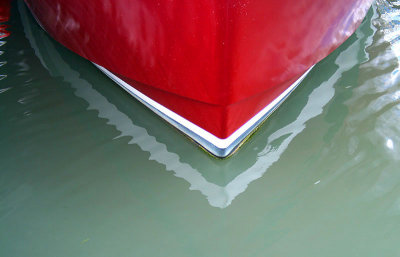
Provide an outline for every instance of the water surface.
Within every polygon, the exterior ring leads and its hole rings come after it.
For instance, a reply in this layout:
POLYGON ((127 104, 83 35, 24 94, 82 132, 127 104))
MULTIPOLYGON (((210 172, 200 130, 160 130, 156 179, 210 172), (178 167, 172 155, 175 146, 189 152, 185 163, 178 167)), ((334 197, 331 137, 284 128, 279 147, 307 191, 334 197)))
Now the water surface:
POLYGON ((213 159, 118 87, 91 64, 53 41, 35 22, 21 2, 13 2, 5 38, 1 38, 0 75, 0 256, 290 256, 399 256, 400 231, 400 106, 398 24, 400 13, 396 2, 379 0, 373 7, 359 29, 344 44, 316 66, 297 89, 234 156, 225 160, 213 159))

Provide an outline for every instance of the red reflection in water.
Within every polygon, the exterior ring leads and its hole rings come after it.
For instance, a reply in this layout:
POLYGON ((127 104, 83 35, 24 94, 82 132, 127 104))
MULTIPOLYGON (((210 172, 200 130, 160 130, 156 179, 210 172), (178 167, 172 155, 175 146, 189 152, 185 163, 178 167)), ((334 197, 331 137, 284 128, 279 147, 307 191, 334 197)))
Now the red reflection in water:
POLYGON ((10 33, 11 32, 7 31, 8 25, 2 23, 8 22, 7 21, 9 20, 10 12, 10 0, 0 0, 0 39, 2 39, 10 35, 10 33))

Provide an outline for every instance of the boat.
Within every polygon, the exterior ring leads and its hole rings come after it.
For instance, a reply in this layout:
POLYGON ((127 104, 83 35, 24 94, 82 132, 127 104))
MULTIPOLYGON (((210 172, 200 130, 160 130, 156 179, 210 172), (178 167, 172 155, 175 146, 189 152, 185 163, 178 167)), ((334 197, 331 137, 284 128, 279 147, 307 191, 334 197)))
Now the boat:
POLYGON ((354 32, 365 16, 371 4, 372 0, 283 0, 177 1, 116 0, 112 1, 98 0, 87 1, 73 0, 24 0, 42 28, 57 41, 75 53, 89 60, 114 81, 138 100, 210 153, 221 158, 231 155, 257 128, 293 91, 316 64, 340 45, 354 32))

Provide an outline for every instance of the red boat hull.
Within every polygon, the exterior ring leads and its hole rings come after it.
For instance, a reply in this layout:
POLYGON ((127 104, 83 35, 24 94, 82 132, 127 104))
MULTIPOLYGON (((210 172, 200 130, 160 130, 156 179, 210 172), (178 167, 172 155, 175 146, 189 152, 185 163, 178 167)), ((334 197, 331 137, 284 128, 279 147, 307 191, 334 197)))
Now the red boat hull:
POLYGON ((84 1, 78 0, 25 0, 33 13, 47 32, 58 41, 76 53, 105 68, 116 76, 148 97, 206 131, 220 139, 226 139, 280 95, 309 68, 327 55, 352 34, 364 17, 372 0, 326 0, 322 1, 308 0, 237 0, 225 1, 215 0, 193 1, 101 0, 84 1))

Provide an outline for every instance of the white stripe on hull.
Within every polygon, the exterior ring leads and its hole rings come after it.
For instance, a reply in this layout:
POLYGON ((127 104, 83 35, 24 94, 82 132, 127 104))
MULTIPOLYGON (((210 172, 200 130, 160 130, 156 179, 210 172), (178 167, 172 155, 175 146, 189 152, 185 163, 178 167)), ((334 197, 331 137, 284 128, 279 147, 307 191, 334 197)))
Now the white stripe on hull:
POLYGON ((233 153, 247 137, 281 104, 300 83, 313 67, 309 69, 297 80, 272 102, 265 107, 227 138, 223 139, 219 138, 174 112, 145 95, 121 79, 105 68, 99 65, 94 63, 99 69, 134 97, 150 109, 196 142, 202 147, 217 157, 223 158, 233 153))

